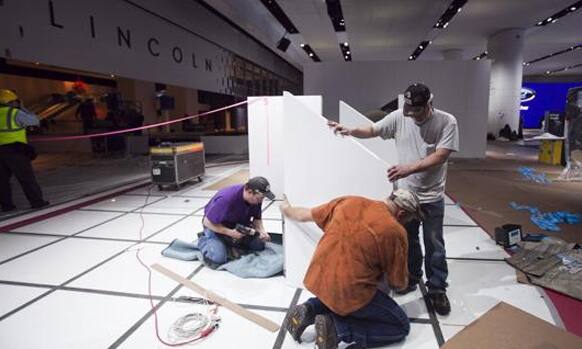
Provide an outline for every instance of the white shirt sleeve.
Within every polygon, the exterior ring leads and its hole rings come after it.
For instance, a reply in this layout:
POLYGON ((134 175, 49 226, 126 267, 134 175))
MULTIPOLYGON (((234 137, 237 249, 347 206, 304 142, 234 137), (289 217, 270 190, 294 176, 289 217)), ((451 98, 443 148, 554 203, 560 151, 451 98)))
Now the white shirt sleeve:
POLYGON ((382 119, 374 124, 373 127, 375 134, 384 139, 391 139, 395 138, 396 133, 397 129, 397 110, 387 115, 382 119))
POLYGON ((447 123, 443 129, 441 136, 437 144, 436 149, 442 149, 442 148, 451 150, 455 152, 459 150, 459 134, 458 127, 457 123, 455 119, 451 118, 447 123))
POLYGON ((21 127, 35 126, 39 126, 40 123, 38 117, 34 114, 29 112, 24 109, 18 109, 15 119, 16 123, 21 127))

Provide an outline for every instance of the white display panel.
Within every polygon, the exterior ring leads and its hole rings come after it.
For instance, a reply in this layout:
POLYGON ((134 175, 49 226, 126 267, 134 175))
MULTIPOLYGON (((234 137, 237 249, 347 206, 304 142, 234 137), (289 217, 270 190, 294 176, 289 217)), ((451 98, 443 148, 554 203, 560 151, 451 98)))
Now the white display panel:
MULTIPOLYGON (((398 164, 398 157, 397 155, 395 141, 392 139, 385 140, 379 137, 364 139, 359 139, 360 142, 374 153, 391 165, 398 164)), ((372 121, 343 101, 339 101, 339 122, 344 125, 350 128, 373 125, 372 121)))
MULTIPOLYGON (((327 121, 321 114, 315 113, 303 104, 301 100, 290 94, 284 93, 284 164, 285 174, 284 179, 285 191, 292 205, 307 207, 313 207, 343 195, 356 195, 376 199, 384 199, 392 190, 392 185, 386 178, 386 163, 353 138, 335 136, 327 125, 327 121)), ((284 239, 286 278, 287 283, 295 287, 303 287, 303 278, 316 244, 322 233, 316 225, 296 223, 286 219, 284 239)))
MULTIPOLYGON (((262 176, 267 178, 271 184, 271 188, 277 197, 280 197, 284 191, 283 180, 284 173, 283 160, 283 96, 274 96, 270 97, 248 97, 248 131, 249 147, 250 177, 262 176)), ((318 114, 321 114, 322 104, 322 100, 321 96, 301 96, 298 97, 307 108, 318 114)))

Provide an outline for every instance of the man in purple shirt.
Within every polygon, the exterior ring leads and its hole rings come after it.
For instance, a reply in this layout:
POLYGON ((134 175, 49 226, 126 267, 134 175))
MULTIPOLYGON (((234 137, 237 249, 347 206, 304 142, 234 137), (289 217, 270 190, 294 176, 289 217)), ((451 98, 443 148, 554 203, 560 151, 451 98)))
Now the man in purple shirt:
POLYGON ((205 261, 211 265, 216 266, 226 263, 228 258, 227 248, 235 245, 239 248, 254 251, 264 250, 265 241, 269 241, 270 237, 264 229, 261 218, 261 206, 264 196, 272 200, 276 197, 270 190, 270 185, 267 179, 263 177, 253 177, 244 185, 234 185, 218 191, 205 207, 205 214, 203 219, 204 233, 198 240, 198 247, 202 253, 205 261), (256 233, 243 240, 245 235, 235 229, 238 224, 255 229, 256 233))

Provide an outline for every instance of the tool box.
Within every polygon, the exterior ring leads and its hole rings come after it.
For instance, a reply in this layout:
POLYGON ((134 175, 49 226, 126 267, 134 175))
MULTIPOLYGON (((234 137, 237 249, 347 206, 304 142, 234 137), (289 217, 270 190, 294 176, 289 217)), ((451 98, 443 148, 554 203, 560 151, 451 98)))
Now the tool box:
POLYGON ((157 185, 161 191, 164 187, 171 186, 177 190, 184 183, 196 178, 202 182, 202 177, 205 173, 205 165, 204 148, 203 143, 161 143, 160 145, 150 148, 150 158, 152 183, 157 185))

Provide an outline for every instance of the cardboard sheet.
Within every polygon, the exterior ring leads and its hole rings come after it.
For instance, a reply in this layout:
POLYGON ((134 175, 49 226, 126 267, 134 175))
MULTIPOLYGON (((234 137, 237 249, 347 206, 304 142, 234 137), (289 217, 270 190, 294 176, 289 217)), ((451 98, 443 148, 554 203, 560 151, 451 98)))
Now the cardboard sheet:
MULTIPOLYGON (((285 170, 284 183, 285 191, 292 205, 307 207, 313 207, 343 195, 355 195, 382 200, 392 191, 392 185, 386 178, 386 163, 353 138, 335 136, 326 124, 327 120, 321 115, 310 110, 297 98, 290 94, 284 93, 284 166, 285 170)), ((303 278, 317 242, 322 234, 321 230, 314 224, 299 224, 286 220, 284 238, 286 279, 289 284, 295 287, 303 287, 303 278)))
POLYGON ((441 349, 489 349, 494 348, 517 349, 577 349, 582 348, 582 339, 532 315, 506 303, 502 302, 469 325, 444 344, 441 349))

